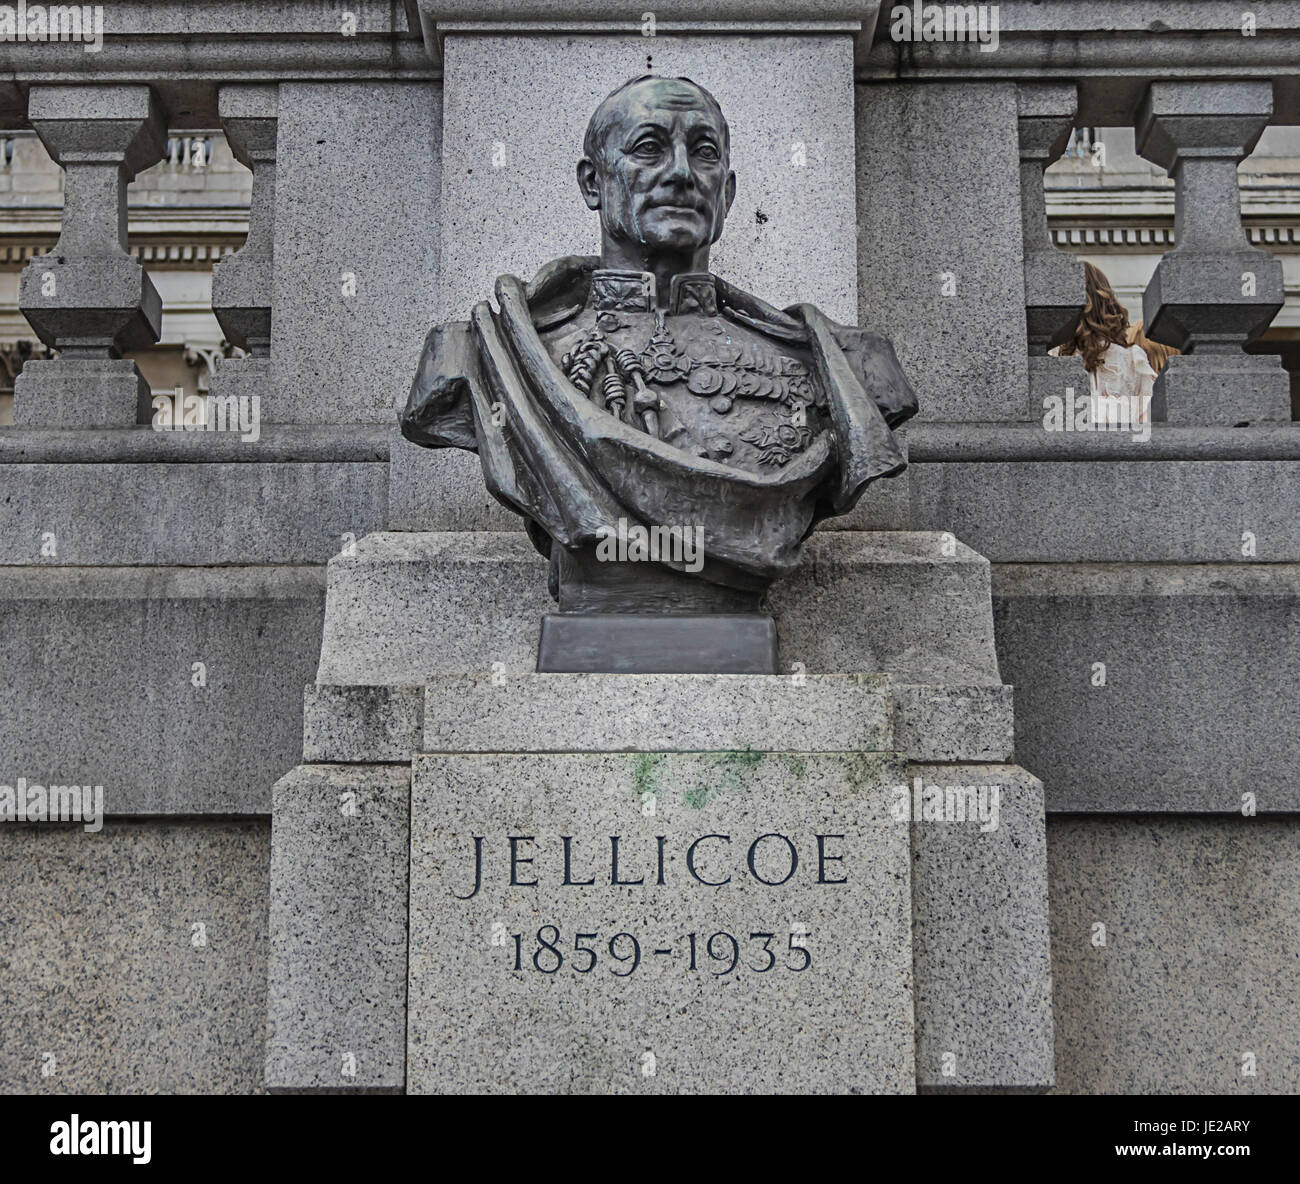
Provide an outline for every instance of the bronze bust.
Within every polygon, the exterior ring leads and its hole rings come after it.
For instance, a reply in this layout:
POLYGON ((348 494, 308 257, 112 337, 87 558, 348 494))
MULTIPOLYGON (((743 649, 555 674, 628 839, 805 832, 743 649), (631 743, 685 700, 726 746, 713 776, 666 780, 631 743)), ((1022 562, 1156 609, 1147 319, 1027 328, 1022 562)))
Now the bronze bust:
POLYGON ((530 537, 551 563, 551 589, 564 613, 719 614, 754 613, 770 581, 796 566, 800 545, 819 520, 851 510, 870 481, 901 472, 906 465, 890 430, 916 412, 916 401, 888 340, 867 330, 835 324, 810 304, 779 311, 711 274, 707 263, 735 195, 727 123, 714 96, 689 80, 644 76, 608 95, 591 118, 576 176, 584 200, 601 218, 601 256, 555 259, 527 285, 507 274, 496 281, 497 310, 481 301, 468 320, 436 327, 429 335, 401 425, 406 438, 425 447, 458 447, 478 451, 488 489, 525 519, 530 537), (689 560, 672 548, 607 563, 611 535, 686 530, 698 547, 689 560))

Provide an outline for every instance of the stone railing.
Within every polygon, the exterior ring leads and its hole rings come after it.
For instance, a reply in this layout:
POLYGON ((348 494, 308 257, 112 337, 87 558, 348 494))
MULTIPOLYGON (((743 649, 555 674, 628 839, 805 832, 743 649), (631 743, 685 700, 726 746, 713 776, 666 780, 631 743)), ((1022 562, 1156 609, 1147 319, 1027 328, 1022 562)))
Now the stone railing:
MULTIPOLYGON (((261 396, 264 420, 279 424, 384 423, 421 333, 410 316, 386 316, 387 282, 358 274, 354 258, 330 270, 348 311, 312 319, 325 293, 276 268, 277 201, 299 206, 290 239, 343 245, 372 258, 392 247, 391 268, 457 291, 447 226, 462 237, 460 191, 481 202, 480 185, 457 186, 438 223, 421 225, 397 211, 421 185, 423 211, 432 214, 452 143, 412 138, 410 124, 353 127, 332 111, 328 153, 356 157, 396 210, 391 218, 352 224, 367 202, 334 202, 325 185, 319 208, 303 215, 296 191, 276 197, 277 142, 302 183, 313 168, 309 104, 369 83, 427 86, 436 105, 443 72, 491 41, 520 60, 542 60, 558 35, 592 38, 629 57, 629 71, 682 44, 705 74, 709 53, 754 37, 785 48, 851 42, 858 94, 856 164, 861 239, 857 303, 863 318, 891 334, 922 391, 923 421, 1027 423, 1041 419, 1042 395, 1082 380, 1078 360, 1047 358, 1083 299, 1082 267, 1050 241, 1041 178, 1076 124, 1135 127, 1140 153, 1169 171, 1177 186, 1177 245, 1163 258, 1144 299, 1148 335, 1183 349, 1156 388, 1155 417, 1173 424, 1226 425, 1290 419, 1287 377, 1274 357, 1243 352, 1283 302, 1280 265, 1265 251, 1252 247, 1241 228, 1235 169, 1270 121, 1294 122, 1300 89, 1282 61, 1299 23, 1293 3, 1256 4, 1249 33, 1232 5, 1188 4, 1155 32, 1137 4, 1001 4, 997 45, 892 39, 891 6, 868 3, 661 5, 636 21, 598 1, 508 6, 481 0, 424 0, 402 6, 362 4, 341 15, 325 5, 123 4, 106 12, 103 48, 93 55, 75 43, 0 44, 15 79, 0 96, 10 124, 33 127, 66 175, 62 234, 54 251, 33 260, 23 275, 20 306, 42 339, 61 356, 25 369, 15 395, 15 422, 22 428, 119 428, 148 422, 148 390, 126 354, 158 339, 160 305, 149 276, 126 252, 125 184, 168 152, 167 128, 222 127, 255 180, 248 242, 214 270, 213 309, 230 339, 251 355, 226 369, 220 388, 261 396), (308 386, 322 371, 304 362, 348 347, 392 359, 381 396, 359 403, 308 386), (962 209, 944 209, 954 170, 973 167, 962 209), (906 252, 883 237, 900 230, 931 243, 906 252), (289 101, 290 133, 280 127, 280 90, 299 88, 289 101), (639 37, 648 53, 632 61, 628 38, 639 37)), ((527 200, 519 177, 518 209, 500 208, 492 247, 503 260, 528 259, 527 200)), ((442 117, 449 127, 493 120, 500 95, 484 80, 442 117)), ((788 173, 785 146, 769 146, 770 160, 737 161, 766 187, 778 164, 788 173)), ((757 236, 730 256, 760 275, 759 255, 781 245, 757 236)), ((849 193, 854 179, 825 161, 818 183, 849 193)), ((499 150, 532 165, 527 146, 498 139, 499 150)), ((852 313, 852 278, 828 285, 852 313)), ((771 122, 763 102, 740 119, 771 122)), ((514 173, 488 158, 482 175, 514 173)))
MULTIPOLYGON (((1138 152, 1169 172, 1176 184, 1175 246, 1164 255, 1144 295, 1143 314, 1148 337, 1183 350, 1158 379, 1152 408, 1156 421, 1206 425, 1291 420, 1288 377, 1276 357, 1245 354, 1243 345, 1264 330, 1284 302, 1282 267, 1274 256, 1251 245, 1242 226, 1236 166, 1250 152, 1273 114, 1272 85, 1262 81, 1160 81, 1150 83, 1135 117, 1138 152)), ((1018 86, 1025 248, 1026 308, 1030 339, 1032 393, 1060 389, 1060 378, 1078 365, 1074 359, 1041 359, 1082 303, 1082 270, 1049 242, 1041 170, 1060 155, 1077 109, 1075 88, 1025 82, 1018 86)))
MULTIPOLYGON (((1082 303, 1082 269, 1048 235, 1042 184, 1042 170, 1062 153, 1072 126, 1134 127, 1140 153, 1169 172, 1177 187, 1176 246, 1165 255, 1145 294, 1143 313, 1148 336, 1183 349, 1158 382, 1153 417, 1171 424, 1226 425, 1291 419, 1287 377, 1275 356, 1246 354, 1241 347, 1264 330, 1283 302, 1281 268, 1275 257, 1252 247, 1242 228, 1235 165, 1248 154, 1269 122, 1292 124, 1300 117, 1293 81, 1295 65, 1278 68, 1300 12, 1295 4, 1261 5, 1248 14, 1225 4, 1176 5, 1178 20, 1170 20, 1170 6, 1013 3, 1001 5, 1001 35, 997 51, 981 55, 949 42, 900 45, 878 36, 858 76, 870 89, 905 81, 988 89, 1003 81, 1014 85, 1019 151, 1029 393, 1024 418, 1039 420, 1044 396, 1085 381, 1077 359, 1045 358, 1082 303)), ((1092 439, 1072 436, 1058 443, 1070 452, 1107 447, 1092 439)), ((1020 418, 1006 412, 997 416, 946 414, 936 418, 955 420, 1020 418)), ((987 338, 1001 337, 989 320, 987 338)))

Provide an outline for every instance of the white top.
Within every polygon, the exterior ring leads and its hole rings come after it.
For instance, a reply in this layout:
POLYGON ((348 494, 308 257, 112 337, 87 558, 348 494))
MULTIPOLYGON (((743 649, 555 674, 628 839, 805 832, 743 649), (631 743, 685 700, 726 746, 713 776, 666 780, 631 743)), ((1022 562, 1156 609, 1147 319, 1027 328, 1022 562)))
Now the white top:
POLYGON ((1124 345, 1112 343, 1103 356, 1096 372, 1090 376, 1093 393, 1104 397, 1141 396, 1149 399, 1153 384, 1157 376, 1150 364, 1145 352, 1138 344, 1124 345))
MULTIPOLYGON (((1147 422, 1153 385, 1157 376, 1142 348, 1137 344, 1125 345, 1111 343, 1095 371, 1090 376, 1091 423, 1124 425, 1147 422)), ((1048 352, 1059 357, 1058 347, 1048 352)))

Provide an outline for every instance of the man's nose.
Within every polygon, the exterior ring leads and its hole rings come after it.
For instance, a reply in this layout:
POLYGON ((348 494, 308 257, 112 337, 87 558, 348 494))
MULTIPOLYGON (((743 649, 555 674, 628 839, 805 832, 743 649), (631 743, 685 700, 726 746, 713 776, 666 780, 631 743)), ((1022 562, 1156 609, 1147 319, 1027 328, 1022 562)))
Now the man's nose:
POLYGON ((694 179, 690 166, 689 150, 685 142, 679 141, 672 145, 671 156, 665 175, 665 180, 680 183, 693 184, 694 179))

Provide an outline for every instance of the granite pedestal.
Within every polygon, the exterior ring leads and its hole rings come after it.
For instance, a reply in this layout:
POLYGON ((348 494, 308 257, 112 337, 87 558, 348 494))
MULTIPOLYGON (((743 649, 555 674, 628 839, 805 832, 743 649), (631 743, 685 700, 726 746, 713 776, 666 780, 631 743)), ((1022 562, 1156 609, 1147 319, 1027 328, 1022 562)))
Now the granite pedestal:
POLYGON ((274 926, 270 963, 272 1089, 404 1089, 410 1092, 887 1092, 1051 1085, 1052 1050, 1042 785, 1014 762, 1012 693, 997 677, 987 562, 948 536, 840 532, 811 539, 802 570, 771 593, 786 674, 534 674, 546 568, 519 535, 377 535, 331 563, 321 668, 305 699, 305 765, 277 785, 272 893, 274 926), (384 803, 361 828, 323 813, 379 794, 384 803), (351 901, 326 919, 320 901, 351 901), (295 873, 292 850, 318 872, 295 873))

